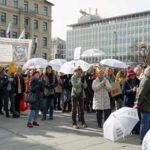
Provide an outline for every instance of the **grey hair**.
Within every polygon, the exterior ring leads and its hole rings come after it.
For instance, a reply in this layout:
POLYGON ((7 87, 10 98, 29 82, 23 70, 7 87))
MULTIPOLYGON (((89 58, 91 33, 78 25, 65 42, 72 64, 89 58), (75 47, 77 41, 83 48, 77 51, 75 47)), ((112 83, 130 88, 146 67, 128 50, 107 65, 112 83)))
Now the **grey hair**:
POLYGON ((149 66, 145 69, 144 73, 146 77, 147 76, 150 77, 150 66, 149 66))

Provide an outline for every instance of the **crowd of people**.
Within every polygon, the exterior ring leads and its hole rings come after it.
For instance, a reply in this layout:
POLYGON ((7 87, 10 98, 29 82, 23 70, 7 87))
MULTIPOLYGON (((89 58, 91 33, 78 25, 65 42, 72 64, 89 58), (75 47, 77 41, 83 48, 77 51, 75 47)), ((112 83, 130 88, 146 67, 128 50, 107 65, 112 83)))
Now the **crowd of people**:
POLYGON ((142 141, 146 133, 150 128, 150 66, 146 67, 140 66, 140 65, 134 68, 129 67, 126 69, 115 69, 107 67, 102 67, 98 65, 92 66, 84 73, 79 65, 75 70, 73 75, 64 75, 63 73, 59 73, 53 70, 53 68, 49 65, 44 68, 44 70, 36 69, 32 69, 23 71, 21 67, 17 67, 16 73, 8 73, 8 69, 0 65, 0 115, 5 114, 9 118, 11 113, 13 118, 20 118, 20 102, 24 95, 29 95, 30 93, 30 98, 35 100, 28 101, 29 105, 29 112, 28 116, 27 127, 31 128, 34 126, 39 126, 39 123, 37 121, 39 111, 41 111, 43 121, 48 119, 53 120, 53 114, 55 109, 63 112, 61 113, 72 112, 72 128, 78 129, 79 127, 77 122, 80 121, 83 128, 86 128, 87 126, 84 116, 84 112, 90 113, 92 112, 96 113, 97 123, 99 128, 103 128, 103 122, 108 118, 112 111, 114 111, 124 106, 137 108, 139 113, 140 121, 132 131, 134 133, 140 134, 141 141, 142 141), (112 94, 112 87, 116 82, 119 86, 121 92, 115 95, 112 94))

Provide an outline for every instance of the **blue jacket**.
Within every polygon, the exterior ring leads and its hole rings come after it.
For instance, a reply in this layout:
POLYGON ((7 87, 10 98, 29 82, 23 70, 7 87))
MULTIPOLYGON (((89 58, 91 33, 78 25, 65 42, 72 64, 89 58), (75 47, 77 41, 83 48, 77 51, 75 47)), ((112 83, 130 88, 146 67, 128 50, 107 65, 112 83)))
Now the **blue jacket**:
POLYGON ((130 80, 130 79, 124 82, 122 86, 123 95, 124 101, 124 105, 128 107, 133 107, 134 106, 134 102, 136 97, 136 92, 133 92, 133 87, 138 86, 139 86, 139 81, 140 83, 139 79, 135 78, 136 79, 130 80))
POLYGON ((43 105, 42 100, 42 96, 43 88, 42 84, 40 80, 34 77, 33 77, 30 82, 30 89, 29 87, 30 91, 31 92, 32 92, 36 94, 37 100, 35 102, 30 104, 30 110, 37 110, 41 109, 42 105, 43 105))

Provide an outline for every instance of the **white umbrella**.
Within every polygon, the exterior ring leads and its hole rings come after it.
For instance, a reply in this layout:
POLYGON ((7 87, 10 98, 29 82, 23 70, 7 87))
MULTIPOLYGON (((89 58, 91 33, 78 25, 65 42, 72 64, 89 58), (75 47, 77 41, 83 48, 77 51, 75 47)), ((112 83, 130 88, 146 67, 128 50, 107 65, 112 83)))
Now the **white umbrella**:
POLYGON ((52 60, 49 62, 49 66, 50 64, 55 71, 59 71, 61 66, 65 63, 66 63, 66 60, 62 59, 55 59, 53 60, 52 60))
POLYGON ((85 50, 81 55, 81 57, 92 57, 105 55, 106 54, 102 51, 97 49, 87 49, 89 50, 85 50))
POLYGON ((100 64, 103 65, 116 68, 126 68, 129 66, 125 65, 127 64, 123 62, 115 59, 104 59, 100 61, 100 64))
POLYGON ((143 140, 142 145, 142 150, 150 150, 150 129, 146 134, 143 140))
POLYGON ((44 68, 48 65, 48 61, 42 58, 33 58, 29 60, 23 65, 23 70, 33 68, 44 68))
POLYGON ((86 62, 82 60, 72 60, 72 61, 64 63, 61 67, 59 71, 60 72, 64 73, 65 74, 73 74, 75 68, 79 66, 81 67, 83 71, 87 71, 90 67, 91 65, 86 62))
POLYGON ((125 107, 122 108, 112 113, 106 121, 105 120, 104 127, 104 137, 113 141, 116 141, 120 139, 125 137, 125 136, 129 135, 139 120, 137 109, 125 107))

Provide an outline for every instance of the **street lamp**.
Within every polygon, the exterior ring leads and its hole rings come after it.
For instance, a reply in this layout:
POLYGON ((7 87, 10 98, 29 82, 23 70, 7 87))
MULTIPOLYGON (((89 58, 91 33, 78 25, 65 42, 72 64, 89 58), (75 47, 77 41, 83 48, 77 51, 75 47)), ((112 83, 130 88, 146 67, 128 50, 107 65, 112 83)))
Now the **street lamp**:
POLYGON ((117 32, 115 31, 113 32, 115 39, 114 38, 115 44, 115 49, 114 54, 114 58, 116 58, 116 54, 117 46, 117 32))

